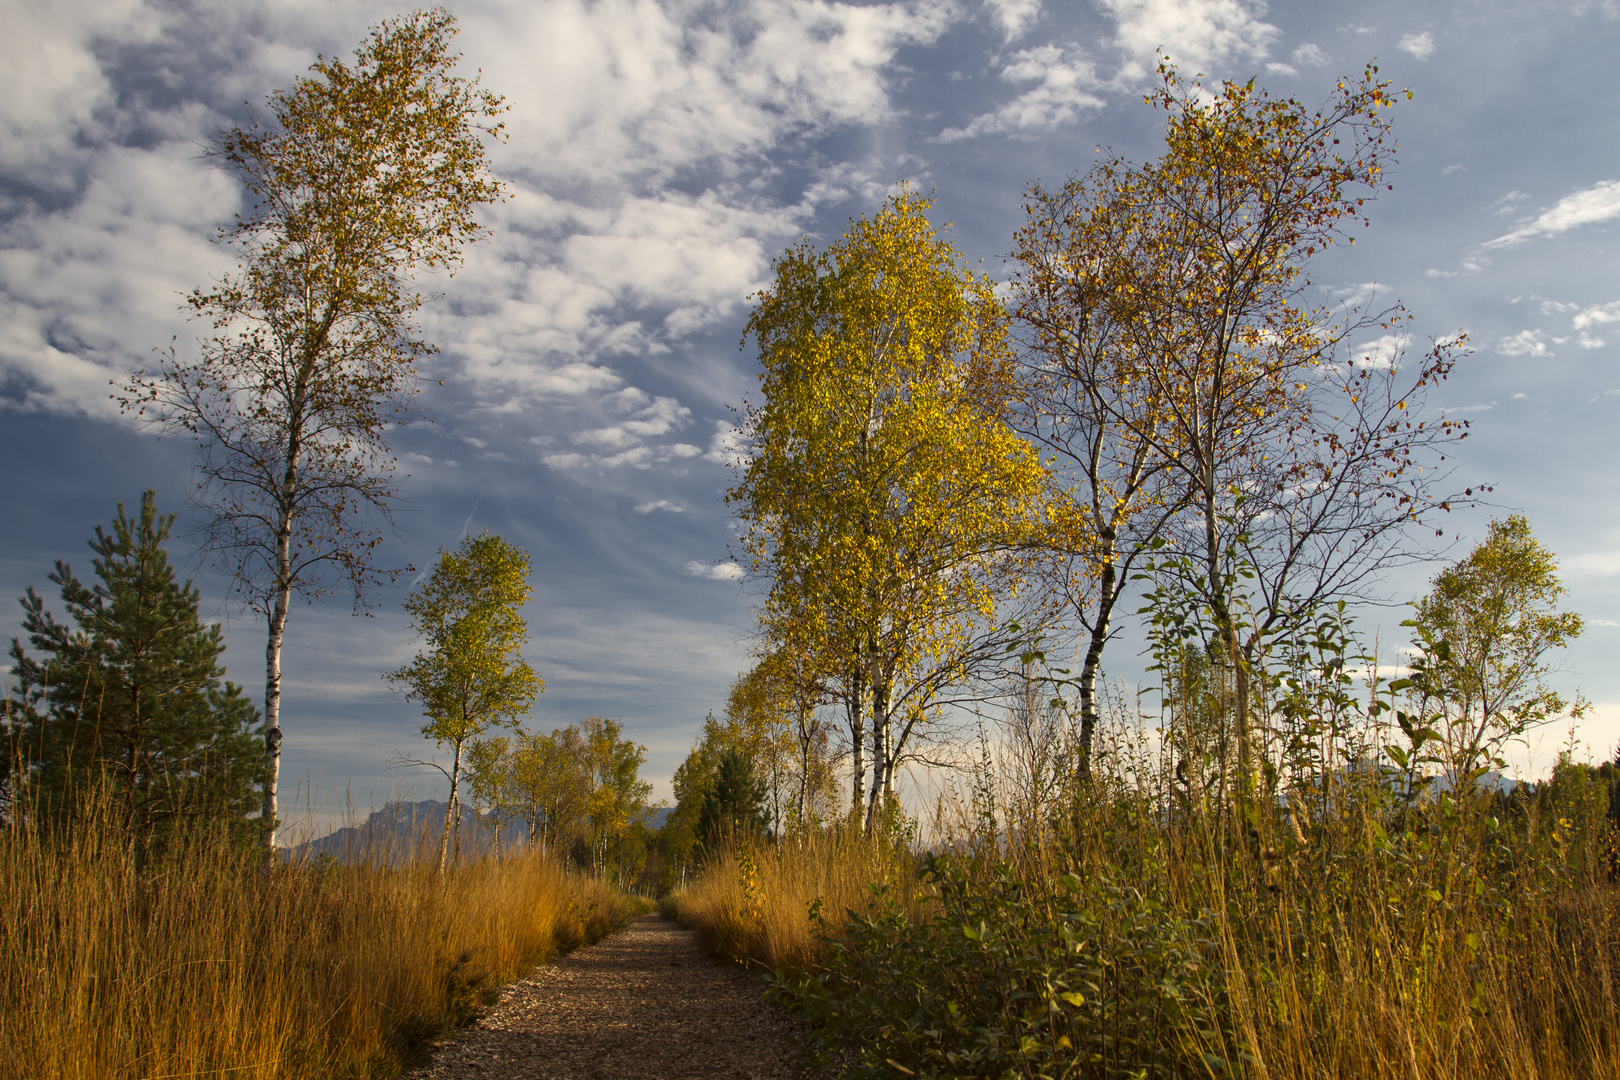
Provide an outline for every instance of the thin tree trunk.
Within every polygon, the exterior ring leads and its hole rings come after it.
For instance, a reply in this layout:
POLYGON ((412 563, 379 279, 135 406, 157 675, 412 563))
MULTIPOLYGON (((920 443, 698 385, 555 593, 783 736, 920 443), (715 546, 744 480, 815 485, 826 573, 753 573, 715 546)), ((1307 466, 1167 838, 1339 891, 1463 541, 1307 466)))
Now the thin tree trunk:
POLYGON ((266 655, 265 736, 266 753, 262 812, 262 840, 267 856, 274 854, 279 810, 278 801, 280 757, 283 738, 279 709, 281 701, 281 654, 291 592, 288 569, 290 561, 290 528, 284 528, 278 542, 278 570, 280 581, 270 614, 266 655))
MULTIPOLYGON (((267 674, 265 705, 265 728, 266 750, 262 834, 267 857, 273 856, 277 831, 279 776, 282 736, 279 711, 281 696, 281 653, 293 582, 291 539, 298 500, 298 470, 300 465, 305 401, 313 371, 315 350, 311 347, 299 368, 290 406, 292 421, 288 432, 276 527, 275 594, 270 608, 266 656, 267 674)), ((332 322, 332 314, 329 310, 318 340, 322 341, 332 322)))
POLYGON ((852 679, 853 688, 846 696, 846 714, 852 742, 853 773, 852 788, 852 811, 858 820, 865 803, 864 711, 865 681, 858 672, 852 679))
POLYGON ((891 775, 892 768, 890 744, 891 730, 886 678, 875 677, 871 679, 872 702, 871 714, 873 738, 872 756, 873 762, 873 779, 866 819, 866 830, 869 834, 875 826, 880 804, 884 804, 891 788, 891 775))
POLYGON ((439 874, 445 873, 453 823, 457 830, 459 840, 459 825, 457 810, 458 786, 462 744, 458 740, 454 747, 453 762, 450 774, 450 788, 445 823, 441 839, 441 847, 439 861, 439 874))
POLYGON ((1113 536, 1104 537, 1107 544, 1100 584, 1098 607, 1080 676, 1079 689, 1081 720, 1079 756, 1077 775, 1082 782, 1091 780, 1092 751, 1098 718, 1096 699, 1096 679, 1100 666, 1100 660, 1107 643, 1112 611, 1117 599, 1117 574, 1114 556, 1113 536))

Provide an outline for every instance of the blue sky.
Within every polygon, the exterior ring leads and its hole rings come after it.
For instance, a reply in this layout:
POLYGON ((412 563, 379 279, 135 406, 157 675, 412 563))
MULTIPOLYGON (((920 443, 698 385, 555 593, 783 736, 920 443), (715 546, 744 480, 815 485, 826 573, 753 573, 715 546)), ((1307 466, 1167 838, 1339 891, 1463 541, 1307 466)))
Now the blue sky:
MULTIPOLYGON (((1493 512, 1522 511, 1561 560, 1571 606, 1587 617, 1587 634, 1563 657, 1559 683, 1597 703, 1580 735, 1604 757, 1620 736, 1620 523, 1614 434, 1620 405, 1620 123, 1611 76, 1620 52, 1620 4, 1535 2, 1258 4, 1234 0, 844 4, 790 0, 690 2, 459 2, 463 70, 508 98, 510 139, 491 158, 513 197, 484 215, 492 232, 455 279, 427 279, 426 333, 443 349, 425 371, 426 418, 393 433, 408 476, 391 557, 423 567, 467 529, 495 529, 534 553, 531 662, 548 683, 530 723, 547 729, 593 713, 617 718, 645 745, 660 795, 700 725, 744 664, 756 591, 728 561, 731 409, 753 388, 754 357, 738 348, 750 294, 768 281, 772 257, 803 235, 826 241, 903 179, 937 193, 937 213, 966 257, 1001 278, 1028 182, 1059 183, 1105 147, 1139 161, 1160 152, 1161 120, 1142 103, 1160 47, 1189 72, 1248 79, 1313 104, 1370 60, 1415 98, 1395 110, 1401 162, 1359 242, 1312 265, 1324 296, 1376 289, 1412 309, 1415 342, 1465 329, 1475 349, 1434 401, 1474 425, 1455 462, 1459 484, 1493 483, 1496 507, 1451 517, 1444 540, 1467 550, 1493 512)), ((153 348, 194 339, 178 299, 232 263, 209 239, 237 206, 237 188, 198 156, 203 143, 324 54, 346 56, 391 8, 371 3, 105 0, 0 3, 0 424, 0 597, 17 597, 61 556, 87 570, 90 529, 148 486, 185 520, 191 448, 128 427, 108 400, 108 382, 147 362, 153 348)), ((343 603, 294 610, 286 648, 285 779, 364 806, 425 778, 390 775, 383 764, 396 750, 419 752, 419 717, 378 678, 414 651, 397 590, 379 594, 372 617, 355 619, 343 603)), ((262 683, 263 628, 228 605, 220 582, 195 565, 211 617, 227 621, 231 677, 256 691, 262 683)), ((1393 657, 1399 611, 1365 616, 1393 657)), ((1387 583, 1392 595, 1416 595, 1427 574, 1419 569, 1387 583)), ((1127 642, 1109 660, 1128 679, 1140 664, 1127 642)), ((0 605, 0 637, 18 633, 18 608, 0 605)), ((1566 733, 1559 728, 1525 767, 1544 762, 1566 733)))

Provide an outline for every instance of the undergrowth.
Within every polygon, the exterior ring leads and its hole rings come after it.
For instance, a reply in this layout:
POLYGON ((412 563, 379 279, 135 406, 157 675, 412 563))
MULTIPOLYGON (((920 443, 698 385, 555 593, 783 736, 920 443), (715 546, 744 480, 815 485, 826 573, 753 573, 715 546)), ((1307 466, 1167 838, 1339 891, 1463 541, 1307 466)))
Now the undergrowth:
POLYGON ((123 829, 120 816, 103 805, 89 809, 65 831, 43 835, 22 814, 0 832, 0 1025, 6 1047, 0 1073, 18 1080, 127 1080, 223 1075, 236 1079, 389 1077, 422 1058, 438 1037, 473 1020, 501 986, 562 951, 599 939, 646 909, 644 903, 536 855, 458 866, 442 876, 431 866, 340 865, 329 860, 267 867, 220 832, 199 828, 170 837, 158 851, 123 829))

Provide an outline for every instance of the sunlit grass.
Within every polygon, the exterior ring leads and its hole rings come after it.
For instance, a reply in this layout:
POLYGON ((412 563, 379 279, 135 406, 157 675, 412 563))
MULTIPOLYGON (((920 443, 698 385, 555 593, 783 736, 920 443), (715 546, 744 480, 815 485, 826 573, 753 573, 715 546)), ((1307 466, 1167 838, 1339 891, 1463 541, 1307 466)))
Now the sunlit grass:
MULTIPOLYGON (((1488 808, 1435 805, 1395 834, 1376 824, 1389 808, 1359 804, 1292 837, 1280 816, 1263 845, 1222 830, 1218 819, 1166 814, 1138 794, 1119 791, 1086 799, 1061 820, 1002 827, 994 841, 966 834, 940 839, 961 873, 985 892, 1003 871, 1029 885, 1021 918, 1058 920, 1085 901, 1059 885, 1062 874, 1120 883, 1198 925, 1206 963, 1216 965, 1220 1032, 1165 1029, 1162 1038, 1200 1047, 1177 1075, 1359 1080, 1477 1076, 1569 1080, 1620 1075, 1620 892, 1606 877, 1601 846, 1614 841, 1599 805, 1497 822, 1488 808), (1200 1060, 1211 1046, 1224 1065, 1200 1060), (1592 851, 1575 849, 1584 832, 1592 851)), ((926 983, 932 937, 920 927, 938 901, 914 871, 919 861, 884 841, 827 833, 721 854, 672 904, 718 955, 740 957, 778 970, 840 963, 825 951, 807 911, 819 899, 832 931, 843 924, 843 908, 865 910, 871 884, 887 885, 909 914, 912 960, 893 960, 896 977, 926 983)))
POLYGON ((560 951, 605 935, 638 912, 638 902, 546 859, 528 855, 458 867, 443 875, 421 863, 393 869, 320 863, 263 868, 258 859, 207 830, 173 837, 161 851, 144 849, 102 804, 59 836, 43 836, 25 822, 0 832, 0 1031, 4 1032, 1 1073, 20 1078, 153 1079, 222 1075, 241 1079, 394 1076, 438 1035, 469 1019, 492 990, 560 951))

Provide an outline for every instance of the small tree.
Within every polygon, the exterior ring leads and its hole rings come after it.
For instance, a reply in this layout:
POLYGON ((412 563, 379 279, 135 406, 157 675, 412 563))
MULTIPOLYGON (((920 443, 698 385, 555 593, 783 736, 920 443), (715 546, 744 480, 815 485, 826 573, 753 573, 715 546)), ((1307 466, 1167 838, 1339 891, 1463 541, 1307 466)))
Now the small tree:
POLYGON ((281 647, 293 593, 313 600, 346 585, 361 607, 369 584, 393 574, 376 566, 381 518, 386 519, 398 489, 385 431, 410 411, 419 360, 436 349, 421 337, 416 317, 424 297, 409 286, 414 270, 457 270, 464 244, 480 235, 473 211, 501 195, 486 171, 482 135, 500 136, 501 99, 452 74, 454 17, 438 8, 382 22, 356 53, 354 67, 321 57, 290 91, 270 94, 269 116, 221 133, 207 154, 243 182, 249 206, 219 235, 243 260, 238 272, 190 295, 189 309, 215 329, 189 361, 171 349, 154 372, 139 371, 120 391, 122 409, 196 441, 203 543, 232 575, 243 601, 267 617, 264 801, 265 845, 274 845, 281 740, 281 647))
POLYGON ((529 633, 520 609, 530 598, 528 553, 487 532, 476 538, 467 537, 455 551, 441 550, 438 564, 403 605, 428 646, 413 661, 383 676, 421 704, 430 721, 422 730, 425 736, 450 749, 449 797, 439 861, 443 872, 457 811, 458 789, 463 753, 469 742, 493 724, 514 723, 527 712, 544 684, 519 653, 529 633))
POLYGON ((768 823, 767 786, 764 780, 756 777, 752 761, 742 753, 732 750, 725 753, 719 760, 712 785, 706 793, 697 822, 698 843, 707 850, 712 845, 738 839, 750 839, 763 833, 768 823))
POLYGON ((1589 706, 1578 696, 1570 703, 1545 683, 1552 669, 1544 658, 1551 649, 1564 647, 1584 630, 1580 615, 1557 608, 1564 589, 1557 576, 1555 556, 1535 539, 1525 516, 1515 515, 1491 522, 1487 538, 1466 557, 1434 577, 1430 594, 1416 604, 1416 616, 1405 624, 1414 629, 1414 691, 1426 704, 1425 719, 1435 721, 1448 778, 1459 791, 1489 767, 1501 767, 1504 746, 1535 728, 1565 716, 1580 718, 1589 706))
POLYGON ((639 777, 639 768, 645 761, 645 748, 624 737, 617 721, 598 717, 587 717, 580 726, 580 744, 583 754, 573 763, 585 779, 585 839, 590 853, 587 862, 598 875, 614 867, 623 881, 629 870, 640 870, 639 860, 645 859, 645 822, 652 785, 639 777), (636 866, 627 865, 636 859, 636 866))
POLYGON ((9 706, 16 751, 32 811, 46 819, 65 819, 93 785, 107 782, 133 832, 149 835, 192 820, 225 820, 239 830, 249 829, 262 760, 256 749, 256 710, 236 685, 223 681, 221 629, 198 620, 199 594, 190 582, 177 583, 163 545, 170 535, 174 515, 158 516, 153 491, 146 491, 136 520, 128 517, 121 503, 110 533, 97 526, 90 544, 98 583, 88 587, 59 559, 48 579, 58 586, 70 623, 58 623, 31 586, 22 600, 24 628, 37 657, 12 640, 14 699, 9 706))

